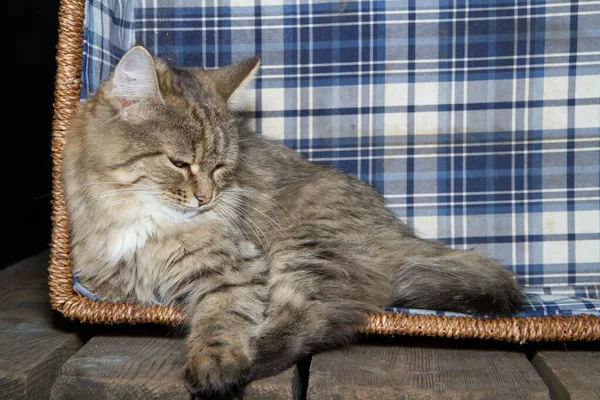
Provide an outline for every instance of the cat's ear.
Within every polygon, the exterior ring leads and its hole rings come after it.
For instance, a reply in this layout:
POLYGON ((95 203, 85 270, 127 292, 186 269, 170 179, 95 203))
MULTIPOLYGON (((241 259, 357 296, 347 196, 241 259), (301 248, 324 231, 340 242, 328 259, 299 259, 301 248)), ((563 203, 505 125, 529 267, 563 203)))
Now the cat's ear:
POLYGON ((163 102, 160 92, 154 61, 152 55, 142 46, 133 46, 121 59, 116 68, 112 79, 112 83, 109 94, 111 102, 119 111, 123 117, 142 117, 147 114, 150 110, 163 102))
POLYGON ((259 55, 237 63, 215 69, 204 71, 212 80, 215 84, 217 90, 221 96, 230 106, 243 102, 244 90, 253 80, 260 64, 260 60, 259 55))

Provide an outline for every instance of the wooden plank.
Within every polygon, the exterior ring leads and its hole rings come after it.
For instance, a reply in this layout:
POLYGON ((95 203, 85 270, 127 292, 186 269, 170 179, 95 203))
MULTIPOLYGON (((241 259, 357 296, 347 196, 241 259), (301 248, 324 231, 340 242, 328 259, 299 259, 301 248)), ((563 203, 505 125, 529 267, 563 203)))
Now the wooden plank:
POLYGON ((78 350, 83 343, 70 324, 63 321, 50 309, 47 282, 47 274, 48 252, 44 252, 19 263, 0 272, 0 399, 48 399, 51 387, 57 376, 62 363, 78 350))
MULTIPOLYGON (((169 400, 190 399, 183 377, 186 347, 184 339, 180 337, 101 335, 93 338, 78 352, 63 365, 61 372, 52 389, 51 399, 61 400, 76 399, 96 400, 119 399, 167 399, 169 400)), ((252 383, 246 390, 244 400, 292 398, 296 371, 292 368, 278 375, 252 383)))
POLYGON ((314 356, 311 363, 307 395, 307 399, 376 399, 380 400, 405 399, 549 399, 549 392, 525 356, 521 352, 457 348, 441 348, 414 346, 408 347, 373 345, 355 345, 350 347, 314 356))
POLYGON ((294 399, 301 399, 304 388, 305 389, 308 373, 307 369, 309 364, 305 362, 301 362, 296 366, 291 368, 275 376, 266 378, 253 382, 246 388, 243 396, 244 400, 271 400, 294 399))
POLYGON ((189 399, 182 376, 184 361, 185 344, 183 340, 161 337, 95 336, 62 366, 59 377, 52 388, 51 399, 147 399, 189 399))
POLYGON ((532 359, 532 363, 548 386, 553 399, 566 399, 579 400, 600 399, 600 350, 594 351, 575 350, 571 351, 553 350, 543 350, 537 352, 532 359))
POLYGON ((0 312, 7 313, 12 313, 20 315, 24 313, 42 317, 42 319, 51 319, 47 279, 47 269, 49 257, 48 251, 45 251, 26 259, 12 266, 0 271, 0 312))

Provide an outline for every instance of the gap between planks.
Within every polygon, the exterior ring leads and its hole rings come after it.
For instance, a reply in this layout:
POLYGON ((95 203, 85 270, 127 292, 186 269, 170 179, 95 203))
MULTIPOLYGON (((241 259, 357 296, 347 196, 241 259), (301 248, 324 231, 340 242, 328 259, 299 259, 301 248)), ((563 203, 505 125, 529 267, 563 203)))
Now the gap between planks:
POLYGON ((600 399, 600 349, 586 346, 590 348, 578 348, 565 343, 565 349, 541 349, 533 355, 531 362, 548 387, 553 399, 560 400, 581 400, 600 399))

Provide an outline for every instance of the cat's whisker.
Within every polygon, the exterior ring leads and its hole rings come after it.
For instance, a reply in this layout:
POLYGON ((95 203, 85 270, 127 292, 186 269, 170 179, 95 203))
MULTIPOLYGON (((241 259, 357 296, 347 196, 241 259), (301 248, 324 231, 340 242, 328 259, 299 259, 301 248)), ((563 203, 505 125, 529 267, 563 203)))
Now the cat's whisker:
POLYGON ((154 196, 154 192, 146 191, 130 191, 132 192, 110 193, 106 193, 100 196, 87 196, 99 201, 104 204, 106 204, 112 200, 116 201, 120 200, 135 201, 140 201, 140 197, 134 195, 141 195, 154 196))
POLYGON ((130 197, 120 196, 116 194, 109 195, 107 194, 105 195, 100 197, 96 197, 96 199, 101 200, 101 203, 105 204, 109 204, 112 200, 112 202, 119 201, 127 201, 129 202, 139 200, 138 198, 134 197, 130 197))
POLYGON ((108 185, 112 184, 119 185, 126 185, 126 183, 117 181, 98 181, 96 182, 92 182, 80 184, 82 186, 89 186, 102 185, 106 184, 108 185))
POLYGON ((299 222, 295 216, 285 207, 276 200, 263 196, 257 194, 249 193, 248 198, 252 199, 258 202, 263 202, 270 206, 274 216, 276 216, 279 223, 281 223, 281 218, 289 217, 295 221, 299 222))
POLYGON ((143 192, 148 193, 152 193, 156 191, 156 188, 147 187, 149 188, 123 188, 119 189, 105 190, 98 192, 92 192, 85 195, 88 197, 92 197, 96 198, 107 195, 115 195, 131 193, 138 193, 143 192))
POLYGON ((235 222, 234 223, 235 219, 227 215, 227 213, 223 210, 221 210, 217 207, 215 207, 214 210, 226 223, 233 231, 239 231, 243 233, 247 240, 249 240, 249 238, 245 230, 235 222))
POLYGON ((226 222, 226 224, 233 230, 235 230, 235 228, 231 223, 227 217, 223 214, 223 212, 216 207, 212 209, 226 222))
POLYGON ((119 206, 124 204, 133 202, 133 199, 121 199, 114 201, 110 202, 106 202, 103 204, 107 207, 114 207, 118 205, 120 205, 119 206))
MULTIPOLYGON (((131 187, 121 187, 103 188, 99 185, 89 184, 85 185, 82 185, 87 189, 92 190, 96 189, 97 190, 101 190, 107 192, 113 192, 123 190, 150 190, 155 189, 155 187, 148 185, 138 185, 131 187)), ((101 184, 104 185, 108 185, 106 184, 101 184)), ((112 184, 107 184, 110 185, 112 184)))
POLYGON ((131 192, 146 192, 150 193, 151 192, 151 188, 125 188, 121 189, 118 189, 105 192, 104 194, 115 194, 131 192))
MULTIPOLYGON (((99 192, 101 194, 116 194, 124 192, 136 192, 143 191, 150 192, 155 190, 155 188, 149 186, 147 187, 136 187, 122 188, 106 190, 99 192)), ((89 193, 88 196, 93 196, 95 197, 99 194, 95 193, 89 193)))
POLYGON ((244 162, 248 164, 250 164, 252 161, 249 157, 243 154, 239 153, 238 156, 239 160, 244 162))
MULTIPOLYGON (((261 238, 261 234, 264 240, 268 243, 267 237, 263 230, 253 221, 251 219, 245 218, 244 220, 252 225, 246 225, 254 234, 259 241, 262 247, 264 248, 265 244, 261 238)), ((235 213, 234 205, 229 204, 226 199, 221 199, 220 204, 224 207, 229 209, 235 213)))
POLYGON ((104 128, 107 125, 111 123, 119 118, 119 116, 117 113, 116 115, 108 119, 99 125, 100 128, 104 128))
MULTIPOLYGON (((246 221, 253 225, 260 233, 263 237, 267 245, 269 245, 269 242, 265 233, 258 224, 254 221, 248 218, 246 218, 245 221, 246 221)), ((257 236, 257 237, 261 244, 261 248, 262 246, 264 249, 265 246, 263 242, 260 238, 260 236, 257 236)))
POLYGON ((277 219, 277 223, 281 228, 281 216, 286 217, 284 216, 289 216, 293 217, 290 212, 286 210, 273 199, 266 197, 253 196, 251 192, 246 195, 242 195, 240 199, 241 199, 249 206, 260 212, 263 216, 265 214, 251 205, 250 199, 254 200, 258 200, 258 202, 263 202, 271 206, 273 206, 270 210, 275 218, 277 219))
POLYGON ((47 193, 45 194, 34 198, 33 200, 40 200, 51 196, 52 193, 47 193))
POLYGON ((234 199, 234 201, 238 202, 239 203, 246 208, 252 209, 260 214, 267 220, 268 220, 275 229, 283 230, 283 227, 278 223, 266 214, 257 208, 252 205, 249 201, 245 200, 240 197, 234 199))
MULTIPOLYGON (((243 228, 243 224, 239 221, 240 219, 240 212, 236 208, 232 206, 228 203, 222 200, 221 200, 216 208, 220 206, 225 210, 221 210, 224 214, 221 215, 230 215, 231 220, 233 221, 234 225, 239 227, 239 229, 245 233, 247 238, 249 237, 247 233, 243 228)), ((252 231, 256 237, 260 240, 259 236, 256 231, 251 228, 253 227, 248 226, 252 231)))
POLYGON ((236 214, 230 217, 226 210, 221 210, 215 205, 214 209, 220 216, 224 218, 229 225, 234 231, 237 230, 243 233, 247 240, 250 240, 248 234, 239 221, 239 215, 235 211, 232 213, 236 214))
POLYGON ((121 195, 134 194, 148 194, 150 195, 154 193, 145 189, 134 190, 132 189, 121 189, 123 190, 108 192, 101 195, 91 195, 85 196, 90 198, 99 199, 103 199, 112 197, 116 197, 121 195))
MULTIPOLYGON (((225 192, 235 194, 240 194, 245 197, 259 201, 265 202, 270 205, 278 208, 282 214, 291 218, 296 222, 301 225, 303 225, 301 221, 286 207, 280 202, 273 198, 262 194, 256 191, 248 189, 234 188, 229 188, 222 191, 225 192)), ((279 221, 279 216, 274 212, 279 221)))

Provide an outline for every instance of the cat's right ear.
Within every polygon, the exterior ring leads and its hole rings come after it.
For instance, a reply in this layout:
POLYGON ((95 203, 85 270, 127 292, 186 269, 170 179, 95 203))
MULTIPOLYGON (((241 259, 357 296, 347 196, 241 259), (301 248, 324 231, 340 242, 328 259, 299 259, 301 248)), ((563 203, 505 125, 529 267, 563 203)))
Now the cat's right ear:
POLYGON ((113 75, 112 82, 109 93, 110 99, 113 105, 118 109, 121 116, 126 119, 134 119, 143 118, 148 115, 155 107, 164 103, 161 96, 154 61, 152 55, 142 46, 134 46, 122 57, 117 66, 113 75))
POLYGON ((247 88, 253 80, 260 64, 260 58, 256 55, 255 57, 238 62, 237 63, 214 69, 201 69, 202 74, 209 77, 214 83, 217 91, 220 95, 228 104, 233 109, 243 108, 243 104, 247 102, 245 98, 247 88))

